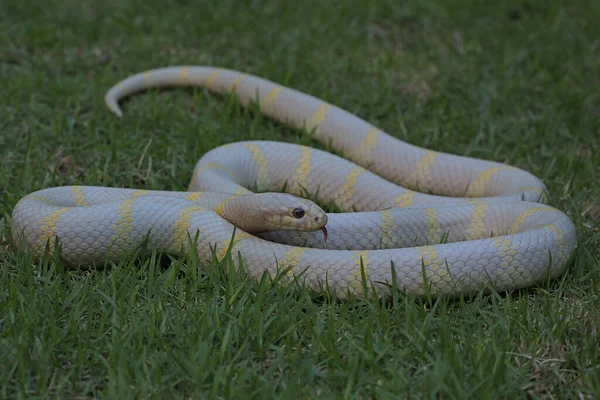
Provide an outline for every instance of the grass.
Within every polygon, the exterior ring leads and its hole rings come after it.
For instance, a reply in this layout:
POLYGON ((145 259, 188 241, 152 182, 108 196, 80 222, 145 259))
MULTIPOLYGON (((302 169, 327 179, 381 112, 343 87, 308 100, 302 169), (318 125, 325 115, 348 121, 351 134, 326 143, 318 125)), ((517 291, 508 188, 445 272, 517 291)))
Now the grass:
POLYGON ((594 0, 462 1, 305 1, 301 3, 275 1, 124 1, 120 2, 4 0, 0 7, 0 296, 0 397, 5 398, 209 398, 558 398, 594 398, 600 390, 600 129, 600 12, 594 0), (40 188, 76 184, 184 191, 196 160, 209 149, 228 142, 249 139, 273 139, 324 147, 253 112, 241 109, 233 99, 197 90, 150 91, 125 103, 126 118, 118 120, 102 105, 105 91, 123 77, 142 70, 172 64, 207 64, 228 67, 259 75, 322 98, 355 113, 400 138, 431 149, 501 161, 527 169, 544 180, 551 190, 551 204, 567 212, 577 225, 581 245, 568 272, 556 282, 516 293, 477 295, 465 299, 428 301, 397 295, 388 304, 369 300, 336 301, 298 288, 283 288, 275 283, 251 280, 225 262, 202 269, 193 254, 179 259, 163 255, 128 260, 106 269, 86 271, 66 270, 58 260, 35 261, 14 246, 9 231, 11 210, 21 196, 40 188))

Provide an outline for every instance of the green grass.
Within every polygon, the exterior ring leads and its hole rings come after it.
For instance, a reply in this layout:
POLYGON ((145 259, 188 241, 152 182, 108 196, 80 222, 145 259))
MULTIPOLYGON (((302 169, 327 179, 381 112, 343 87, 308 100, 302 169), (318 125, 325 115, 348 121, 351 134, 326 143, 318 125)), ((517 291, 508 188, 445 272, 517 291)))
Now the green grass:
POLYGON ((595 0, 463 1, 303 1, 302 5, 289 1, 134 1, 4 0, 0 8, 0 397, 219 398, 459 398, 591 398, 600 391, 600 128, 600 11, 595 0), (581 245, 569 271, 556 282, 522 292, 429 302, 401 295, 384 304, 369 300, 335 301, 299 288, 284 288, 273 282, 248 280, 242 272, 229 271, 227 262, 204 269, 193 256, 174 258, 162 255, 127 261, 103 270, 66 270, 55 260, 36 262, 14 246, 9 229, 11 211, 20 197, 36 189, 69 184, 184 190, 196 160, 209 149, 228 142, 249 139, 273 139, 322 146, 255 113, 240 108, 233 99, 197 90, 152 91, 126 102, 122 121, 104 109, 103 95, 110 86, 131 73, 172 64, 208 64, 237 69, 271 79, 319 97, 355 113, 402 139, 432 149, 501 161, 527 169, 544 180, 551 190, 551 203, 569 214, 577 225, 581 245))

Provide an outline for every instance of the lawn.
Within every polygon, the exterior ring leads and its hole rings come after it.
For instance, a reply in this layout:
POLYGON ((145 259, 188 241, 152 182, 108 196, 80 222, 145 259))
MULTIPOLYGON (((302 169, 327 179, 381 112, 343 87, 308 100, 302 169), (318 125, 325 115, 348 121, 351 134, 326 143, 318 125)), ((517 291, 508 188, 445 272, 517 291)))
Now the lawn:
POLYGON ((148 1, 3 0, 0 11, 0 398, 39 398, 314 398, 593 398, 600 388, 600 9, 596 0, 460 1, 259 1, 148 1), (242 70, 320 97, 357 115, 404 140, 431 149, 504 162, 529 170, 549 186, 552 205, 566 212, 577 225, 580 245, 568 272, 552 283, 517 292, 430 301, 396 294, 389 302, 355 299, 340 301, 300 288, 285 288, 273 282, 252 280, 222 263, 203 268, 192 257, 180 258, 158 254, 96 270, 69 270, 54 258, 37 262, 15 246, 10 235, 11 211, 18 200, 27 193, 46 187, 75 184, 185 191, 195 162, 209 149, 234 141, 254 139, 280 140, 327 148, 240 105, 231 96, 217 96, 201 89, 153 90, 125 102, 123 120, 108 112, 103 103, 104 92, 123 77, 146 69, 179 64, 212 65, 242 70))

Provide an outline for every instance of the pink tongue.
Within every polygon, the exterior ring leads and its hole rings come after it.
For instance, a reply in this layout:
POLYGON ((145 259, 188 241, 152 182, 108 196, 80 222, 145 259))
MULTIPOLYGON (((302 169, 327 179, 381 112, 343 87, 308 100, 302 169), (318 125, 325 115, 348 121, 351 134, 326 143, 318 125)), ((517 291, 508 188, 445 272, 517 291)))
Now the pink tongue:
POLYGON ((324 240, 326 243, 328 236, 328 234, 327 230, 325 226, 324 225, 321 229, 324 235, 324 240))

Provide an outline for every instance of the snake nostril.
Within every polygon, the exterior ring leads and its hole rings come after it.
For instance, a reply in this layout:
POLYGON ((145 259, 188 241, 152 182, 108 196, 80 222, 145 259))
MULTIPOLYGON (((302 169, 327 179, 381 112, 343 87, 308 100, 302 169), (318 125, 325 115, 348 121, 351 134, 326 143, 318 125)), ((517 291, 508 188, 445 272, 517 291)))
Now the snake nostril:
POLYGON ((314 217, 314 221, 317 222, 319 221, 319 217, 315 216, 317 217, 314 217))

